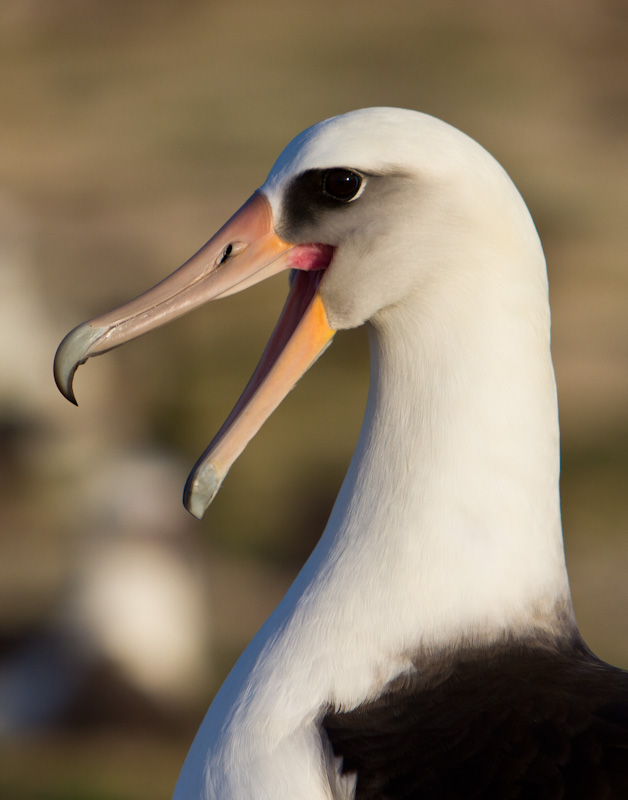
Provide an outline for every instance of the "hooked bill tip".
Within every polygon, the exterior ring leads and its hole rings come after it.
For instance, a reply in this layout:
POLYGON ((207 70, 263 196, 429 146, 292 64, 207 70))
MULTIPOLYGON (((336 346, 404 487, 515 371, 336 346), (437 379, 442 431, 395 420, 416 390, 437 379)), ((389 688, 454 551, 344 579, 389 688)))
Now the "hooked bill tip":
POLYGON ((77 406, 78 404, 73 389, 73 377, 77 367, 75 367, 71 370, 61 371, 57 368, 57 362, 55 358, 55 363, 54 376, 57 387, 61 393, 68 401, 77 406))
POLYGON ((58 348, 54 360, 54 376, 56 385, 63 396, 75 405, 78 405, 73 388, 73 379, 78 367, 86 361, 95 342, 102 336, 106 329, 102 327, 93 327, 88 324, 83 324, 78 326, 65 336, 58 348))
POLYGON ((200 461, 190 474, 186 483, 183 500, 185 508, 194 516, 200 520, 216 495, 226 475, 219 473, 212 461, 204 462, 200 461))

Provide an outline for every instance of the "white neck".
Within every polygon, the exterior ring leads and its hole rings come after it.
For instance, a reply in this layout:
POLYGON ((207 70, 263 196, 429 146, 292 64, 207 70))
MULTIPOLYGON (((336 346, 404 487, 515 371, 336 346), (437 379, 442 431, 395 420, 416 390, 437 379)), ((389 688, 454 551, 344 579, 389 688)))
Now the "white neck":
POLYGON ((369 326, 372 358, 371 382, 365 419, 354 457, 322 539, 284 599, 237 664, 213 704, 191 750, 178 787, 177 798, 197 797, 201 786, 210 798, 331 798, 321 770, 316 719, 328 703, 349 708, 378 693, 389 680, 408 668, 420 650, 434 650, 472 639, 476 643, 540 630, 560 633, 557 610, 571 614, 561 535, 558 487, 559 459, 556 395, 549 349, 549 314, 541 253, 533 281, 495 280, 498 267, 480 256, 468 287, 453 287, 447 276, 401 306, 380 312, 369 326), (278 775, 287 782, 284 790, 277 786, 278 775))

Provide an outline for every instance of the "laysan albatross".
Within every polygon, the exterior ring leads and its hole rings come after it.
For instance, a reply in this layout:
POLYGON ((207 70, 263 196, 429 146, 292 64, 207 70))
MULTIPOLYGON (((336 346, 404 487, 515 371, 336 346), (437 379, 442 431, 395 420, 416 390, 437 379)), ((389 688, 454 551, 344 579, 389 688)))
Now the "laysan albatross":
POLYGON ((337 331, 367 324, 371 351, 371 374, 366 413, 355 453, 321 540, 278 607, 245 651, 214 700, 190 750, 175 791, 176 800, 325 800, 332 798, 628 798, 628 674, 601 662, 587 649, 576 628, 564 559, 559 503, 559 436, 555 382, 550 352, 550 318, 544 255, 528 210, 507 174, 479 144, 441 120, 410 110, 374 108, 344 114, 308 128, 285 147, 263 185, 197 254, 153 289, 116 310, 76 327, 59 346, 54 372, 62 394, 73 401, 72 378, 79 364, 212 299, 232 294, 282 270, 291 269, 291 287, 282 315, 243 396, 187 480, 184 503, 195 516, 202 516, 235 458, 337 331))

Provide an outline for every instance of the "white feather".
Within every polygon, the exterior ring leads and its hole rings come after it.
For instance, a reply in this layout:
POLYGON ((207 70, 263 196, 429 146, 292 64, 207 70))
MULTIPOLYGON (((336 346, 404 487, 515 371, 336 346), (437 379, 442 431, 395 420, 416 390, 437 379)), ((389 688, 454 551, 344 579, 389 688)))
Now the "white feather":
POLYGON ((329 800, 335 796, 318 727, 320 716, 330 706, 347 709, 376 696, 391 679, 412 668, 412 655, 464 639, 488 643, 514 631, 554 625, 553 609, 570 605, 561 534, 558 489, 558 424, 555 386, 549 348, 549 314, 545 265, 539 241, 524 203, 501 167, 477 144, 446 124, 415 112, 374 108, 329 120, 304 132, 282 153, 262 190, 269 198, 277 221, 281 223, 283 193, 291 178, 307 168, 341 166, 370 171, 396 169, 405 172, 404 214, 381 207, 382 235, 372 238, 362 259, 341 245, 320 289, 333 326, 350 327, 369 318, 372 363, 368 405, 356 452, 323 536, 285 598, 249 646, 213 702, 186 761, 175 795, 177 799, 329 800))

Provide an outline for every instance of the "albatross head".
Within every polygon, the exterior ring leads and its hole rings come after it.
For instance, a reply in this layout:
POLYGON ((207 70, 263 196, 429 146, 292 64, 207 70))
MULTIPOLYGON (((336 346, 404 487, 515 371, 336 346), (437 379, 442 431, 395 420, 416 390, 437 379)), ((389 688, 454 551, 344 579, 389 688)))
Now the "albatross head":
POLYGON ((213 498, 233 461, 290 389, 329 344, 336 330, 354 327, 368 321, 381 328, 406 308, 438 325, 437 307, 446 308, 465 331, 464 318, 482 313, 486 292, 501 291, 504 303, 529 308, 528 296, 533 296, 539 338, 549 339, 544 262, 534 227, 518 192, 497 162, 474 141, 446 123, 415 111, 387 108, 358 110, 317 124, 297 136, 281 154, 263 185, 199 252, 161 283, 123 307, 78 326, 61 342, 55 361, 55 378, 62 393, 74 402, 72 380, 77 367, 91 356, 101 354, 204 303, 237 292, 283 270, 292 270, 290 293, 280 319, 249 384, 224 425, 196 465, 186 484, 185 505, 199 518, 213 498))

